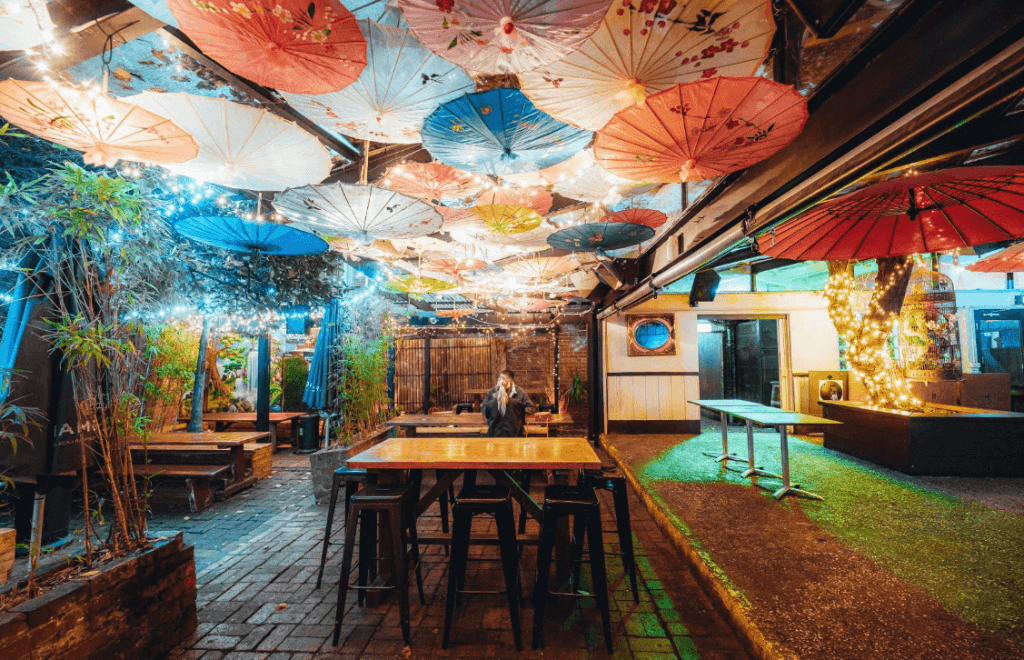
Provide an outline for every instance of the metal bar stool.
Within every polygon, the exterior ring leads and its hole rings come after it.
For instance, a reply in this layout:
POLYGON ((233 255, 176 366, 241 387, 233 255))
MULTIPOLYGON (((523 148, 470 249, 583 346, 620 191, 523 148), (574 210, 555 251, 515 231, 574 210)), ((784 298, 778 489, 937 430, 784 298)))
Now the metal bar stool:
MULTIPOLYGON (((610 617, 599 503, 593 489, 589 487, 565 485, 550 485, 545 488, 544 512, 541 537, 537 555, 537 574, 534 593, 534 604, 533 649, 538 649, 542 644, 545 606, 548 594, 578 597, 594 596, 600 609, 606 646, 609 653, 613 652, 611 634, 610 617), (548 592, 551 557, 556 538, 559 519, 567 516, 574 517, 574 548, 582 548, 582 537, 586 535, 593 582, 594 594, 585 594, 577 592, 548 592)), ((582 561, 579 556, 574 561, 582 561)))
MULTIPOLYGON (((449 569, 442 648, 447 650, 456 601, 463 594, 506 594, 514 637, 517 650, 522 650, 519 610, 519 601, 521 597, 518 564, 519 555, 517 547, 514 516, 508 488, 504 486, 476 485, 470 484, 461 490, 452 508, 453 518, 452 548, 449 569), (467 566, 472 522, 475 515, 493 515, 496 521, 505 585, 505 591, 468 591, 463 588, 467 566)), ((488 561, 488 559, 474 559, 474 561, 488 561)))
MULTIPOLYGON (((384 486, 369 485, 356 493, 350 500, 350 510, 346 524, 346 533, 334 628, 333 645, 338 646, 344 614, 347 591, 351 588, 363 591, 398 590, 400 620, 405 644, 410 645, 410 621, 408 591, 408 558, 414 561, 417 586, 421 604, 425 604, 415 521, 411 513, 410 496, 411 487, 407 485, 384 486), (353 553, 358 523, 382 513, 386 519, 380 527, 382 545, 388 542, 394 555, 379 561, 391 561, 396 585, 350 585, 349 581, 352 567, 353 553), (411 543, 411 550, 407 551, 406 545, 411 543)), ((366 561, 361 542, 360 575, 366 561)))
POLYGON ((326 525, 316 588, 321 588, 323 574, 329 545, 339 545, 330 541, 333 527, 333 523, 338 495, 342 485, 345 489, 345 500, 346 504, 344 508, 345 523, 347 527, 348 513, 348 503, 357 491, 360 484, 374 483, 377 475, 369 475, 365 469, 349 468, 343 465, 334 471, 326 525))
MULTIPOLYGON (((610 491, 613 497, 616 526, 615 532, 618 536, 620 549, 620 553, 606 553, 621 555, 624 568, 631 582, 634 601, 639 602, 636 564, 634 552, 628 498, 628 490, 624 475, 614 465, 593 470, 587 469, 582 470, 578 481, 579 485, 610 491)), ((579 583, 581 564, 574 564, 573 578, 573 589, 577 591, 579 583)), ((613 530, 603 530, 609 533, 613 530)), ((582 539, 576 541, 581 544, 582 539)))

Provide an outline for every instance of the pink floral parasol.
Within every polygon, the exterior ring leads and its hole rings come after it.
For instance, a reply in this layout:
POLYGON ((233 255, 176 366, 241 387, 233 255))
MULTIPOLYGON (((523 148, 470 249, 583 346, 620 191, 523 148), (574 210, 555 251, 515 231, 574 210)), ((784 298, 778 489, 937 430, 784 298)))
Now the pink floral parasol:
POLYGON ((470 71, 487 74, 518 73, 557 61, 572 52, 598 28, 610 4, 610 0, 398 0, 398 4, 411 29, 427 47, 448 60, 470 71))
POLYGON ((472 205, 476 196, 482 192, 491 182, 485 177, 450 166, 439 163, 406 163, 390 168, 378 185, 438 205, 443 205, 461 208, 472 205))

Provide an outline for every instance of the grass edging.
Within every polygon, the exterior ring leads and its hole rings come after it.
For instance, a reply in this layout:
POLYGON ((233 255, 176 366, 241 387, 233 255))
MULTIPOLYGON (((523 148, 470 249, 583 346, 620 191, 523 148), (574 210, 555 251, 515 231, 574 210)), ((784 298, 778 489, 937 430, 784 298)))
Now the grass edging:
POLYGON ((642 486, 634 473, 620 457, 615 447, 608 442, 603 433, 600 437, 601 444, 637 493, 656 523, 666 534, 694 571, 698 581, 749 652, 758 660, 792 660, 798 656, 787 653, 776 644, 768 641, 750 618, 739 598, 715 573, 715 569, 709 565, 672 520, 675 514, 671 511, 642 486))

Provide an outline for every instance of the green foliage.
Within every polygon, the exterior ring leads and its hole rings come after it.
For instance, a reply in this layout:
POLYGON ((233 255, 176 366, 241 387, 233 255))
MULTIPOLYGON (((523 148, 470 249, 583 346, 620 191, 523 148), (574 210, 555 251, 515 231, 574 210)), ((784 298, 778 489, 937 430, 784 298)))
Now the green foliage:
POLYGON ((578 371, 574 371, 571 377, 572 381, 570 388, 565 393, 565 398, 569 403, 578 404, 586 402, 588 394, 588 387, 587 383, 578 371))
POLYGON ((368 340, 348 335, 341 344, 345 362, 344 375, 340 388, 343 400, 343 434, 349 441, 355 433, 369 431, 390 412, 391 402, 387 390, 387 379, 390 341, 384 337, 368 340))
POLYGON ((300 357, 292 356, 283 358, 281 367, 282 375, 281 395, 282 401, 282 412, 306 412, 309 408, 302 401, 309 370, 306 360, 300 357))
POLYGON ((146 384, 148 396, 153 396, 165 402, 170 402, 181 397, 184 392, 190 391, 194 384, 196 363, 198 358, 198 334, 183 327, 171 325, 146 326, 147 340, 147 354, 151 359, 151 375, 146 384), (176 385, 172 391, 167 386, 172 384, 176 385))

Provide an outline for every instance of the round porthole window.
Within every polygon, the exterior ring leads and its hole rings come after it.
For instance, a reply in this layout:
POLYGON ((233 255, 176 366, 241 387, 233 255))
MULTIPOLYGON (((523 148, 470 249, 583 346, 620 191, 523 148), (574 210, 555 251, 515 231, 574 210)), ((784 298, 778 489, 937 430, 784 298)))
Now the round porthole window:
POLYGON ((646 319, 636 324, 634 328, 634 338, 636 343, 644 349, 651 351, 658 350, 666 347, 669 343, 671 338, 671 334, 669 326, 663 321, 658 319, 646 319))

